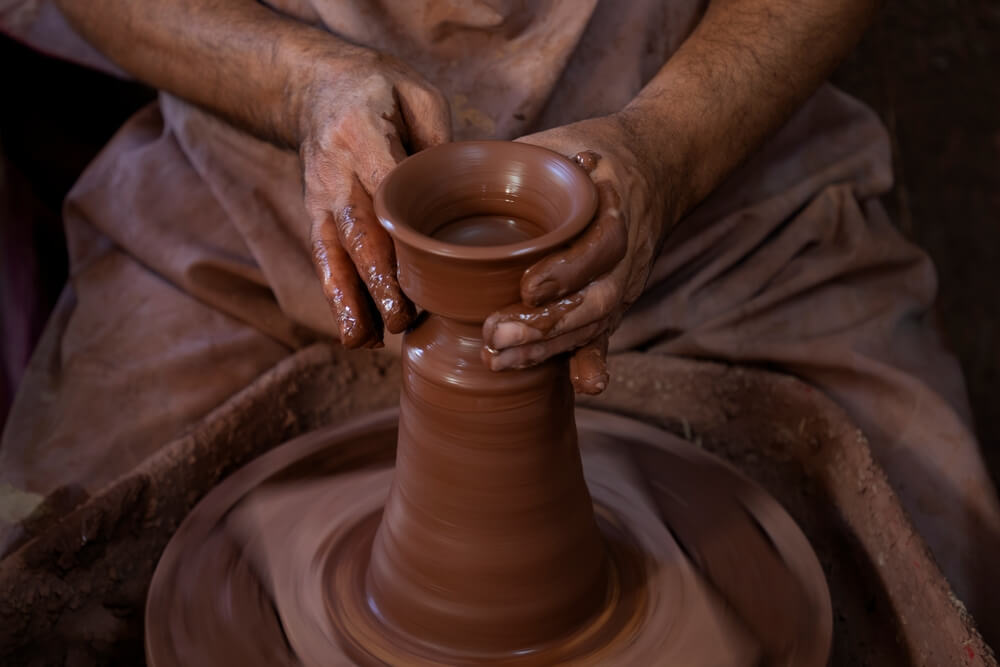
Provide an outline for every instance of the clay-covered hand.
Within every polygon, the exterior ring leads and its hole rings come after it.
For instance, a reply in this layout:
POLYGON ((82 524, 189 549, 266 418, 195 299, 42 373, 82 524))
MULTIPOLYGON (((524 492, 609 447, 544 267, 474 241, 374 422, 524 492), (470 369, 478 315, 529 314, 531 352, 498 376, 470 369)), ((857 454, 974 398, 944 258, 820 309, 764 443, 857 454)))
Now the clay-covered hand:
POLYGON ((527 270, 521 282, 521 302, 491 315, 484 324, 484 362, 493 370, 528 367, 565 352, 572 352, 570 367, 572 383, 578 392, 594 394, 603 391, 608 382, 606 356, 609 337, 627 309, 641 294, 663 237, 673 218, 668 208, 667 184, 660 161, 647 153, 626 114, 617 114, 568 125, 518 139, 524 142, 539 145, 571 157, 591 174, 598 191, 598 209, 589 227, 570 246, 547 257, 527 270))
POLYGON ((351 47, 324 61, 308 76, 299 114, 300 154, 304 172, 305 206, 310 217, 312 255, 326 297, 337 321, 341 342, 350 349, 381 344, 383 326, 395 334, 410 325, 416 312, 397 284, 394 246, 374 214, 372 197, 381 180, 406 154, 450 140, 450 116, 446 100, 432 85, 397 59, 357 47, 351 47))

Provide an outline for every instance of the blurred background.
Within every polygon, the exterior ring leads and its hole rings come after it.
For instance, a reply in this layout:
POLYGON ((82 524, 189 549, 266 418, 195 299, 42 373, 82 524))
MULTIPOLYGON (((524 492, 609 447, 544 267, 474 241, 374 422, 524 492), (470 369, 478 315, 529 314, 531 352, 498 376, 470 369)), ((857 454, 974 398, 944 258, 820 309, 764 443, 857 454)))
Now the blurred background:
MULTIPOLYGON (((942 328, 965 371, 976 427, 995 481, 1000 479, 1000 77, 1000 2, 993 0, 913 0, 889 3, 850 58, 833 77, 835 83, 875 108, 892 137, 896 186, 884 201, 902 231, 931 254, 938 268, 940 287, 937 309, 942 328)), ((0 338, 0 426, 4 421, 14 391, 46 319, 67 278, 67 261, 60 214, 61 202, 78 175, 127 117, 156 96, 151 90, 40 55, 0 35, 3 100, 0 104, 0 338)))

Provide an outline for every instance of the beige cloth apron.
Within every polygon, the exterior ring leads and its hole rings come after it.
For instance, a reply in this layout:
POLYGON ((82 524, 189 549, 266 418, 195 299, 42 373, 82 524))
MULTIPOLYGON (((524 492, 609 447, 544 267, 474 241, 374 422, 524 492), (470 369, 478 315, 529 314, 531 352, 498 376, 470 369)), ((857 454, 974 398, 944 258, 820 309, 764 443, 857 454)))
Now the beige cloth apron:
MULTIPOLYGON (((73 497, 92 492, 125 472, 293 350, 335 330, 307 254, 308 222, 302 206, 297 156, 265 144, 166 94, 131 119, 90 166, 67 198, 65 217, 73 276, 17 395, 0 447, 0 535, 57 488, 73 497)), ((937 285, 930 259, 896 232, 876 199, 892 186, 887 135, 870 109, 825 85, 756 156, 678 226, 656 262, 647 288, 612 340, 612 347, 773 366, 802 378, 835 398, 862 427, 908 512, 963 600, 969 605, 989 637, 1000 637, 995 599, 1000 591, 991 561, 1000 543, 1000 510, 973 435, 960 370, 928 321, 937 285)), ((271 3, 289 14, 404 59, 440 87, 450 101, 456 138, 506 138, 617 110, 631 99, 694 27, 704 3, 594 0, 385 1, 287 0, 271 3)), ((0 0, 0 25, 38 47, 115 73, 115 68, 74 36, 47 0, 0 0)))

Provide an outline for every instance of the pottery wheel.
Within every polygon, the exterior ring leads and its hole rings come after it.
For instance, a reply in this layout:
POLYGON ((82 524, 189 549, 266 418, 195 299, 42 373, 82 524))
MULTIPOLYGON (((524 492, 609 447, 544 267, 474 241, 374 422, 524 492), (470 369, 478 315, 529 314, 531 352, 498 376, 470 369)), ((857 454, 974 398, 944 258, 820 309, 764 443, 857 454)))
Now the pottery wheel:
POLYGON ((448 654, 445 649, 383 631, 377 613, 365 599, 363 583, 373 536, 391 483, 398 413, 395 408, 300 437, 262 456, 222 482, 189 515, 167 547, 151 583, 146 616, 147 658, 154 667, 232 664, 248 665, 463 664, 543 665, 555 663, 637 665, 826 665, 833 630, 830 598, 820 566, 804 535, 775 500, 729 465, 666 432, 627 418, 581 409, 576 413, 584 472, 613 566, 606 601, 597 614, 565 638, 500 657, 448 654))

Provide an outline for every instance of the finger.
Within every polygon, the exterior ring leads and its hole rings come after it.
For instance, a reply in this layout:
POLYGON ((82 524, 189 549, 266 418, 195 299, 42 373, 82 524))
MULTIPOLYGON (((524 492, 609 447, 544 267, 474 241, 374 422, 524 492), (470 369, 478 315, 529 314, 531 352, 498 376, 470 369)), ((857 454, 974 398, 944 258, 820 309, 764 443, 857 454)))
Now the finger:
POLYGON ((321 281, 321 287, 335 317, 341 343, 351 349, 376 345, 381 342, 381 337, 374 325, 362 282, 348 255, 340 244, 332 214, 321 210, 314 218, 311 243, 314 265, 321 281))
POLYGON ((621 265, 612 272, 586 286, 583 290, 541 307, 527 308, 522 305, 509 306, 491 315, 484 324, 483 337, 487 345, 498 350, 546 339, 550 339, 606 318, 622 305, 625 267, 621 265))
POLYGON ((437 90, 410 80, 403 80, 397 84, 397 102, 402 115, 402 120, 405 124, 411 152, 416 152, 451 140, 451 117, 449 104, 444 96, 437 90))
POLYGON ((573 350, 586 344, 607 329, 608 321, 595 322, 553 338, 501 350, 484 347, 481 356, 488 369, 496 371, 514 369, 521 369, 536 365, 559 354, 573 350))
POLYGON ((512 305, 491 314, 484 323, 483 338, 486 344, 495 349, 503 349, 540 340, 546 337, 556 324, 583 301, 582 295, 576 294, 537 308, 526 308, 521 304, 512 305))
POLYGON ((400 288, 397 279, 397 264, 392 240, 378 222, 369 196, 358 179, 352 174, 347 179, 347 192, 342 201, 334 208, 337 236, 342 247, 346 250, 373 300, 385 326, 391 333, 398 333, 406 329, 414 320, 415 310, 400 288))
POLYGON ((598 194, 598 207, 595 220, 578 240, 572 243, 568 249, 548 256, 528 269, 521 280, 521 297, 525 304, 537 306, 581 289, 594 279, 608 272, 626 256, 628 235, 621 207, 620 196, 610 182, 604 181, 597 184, 598 194))
POLYGON ((592 395, 600 394, 607 386, 609 382, 606 360, 608 345, 608 334, 605 332, 589 343, 581 347, 574 352, 570 360, 570 378, 576 392, 592 395))

